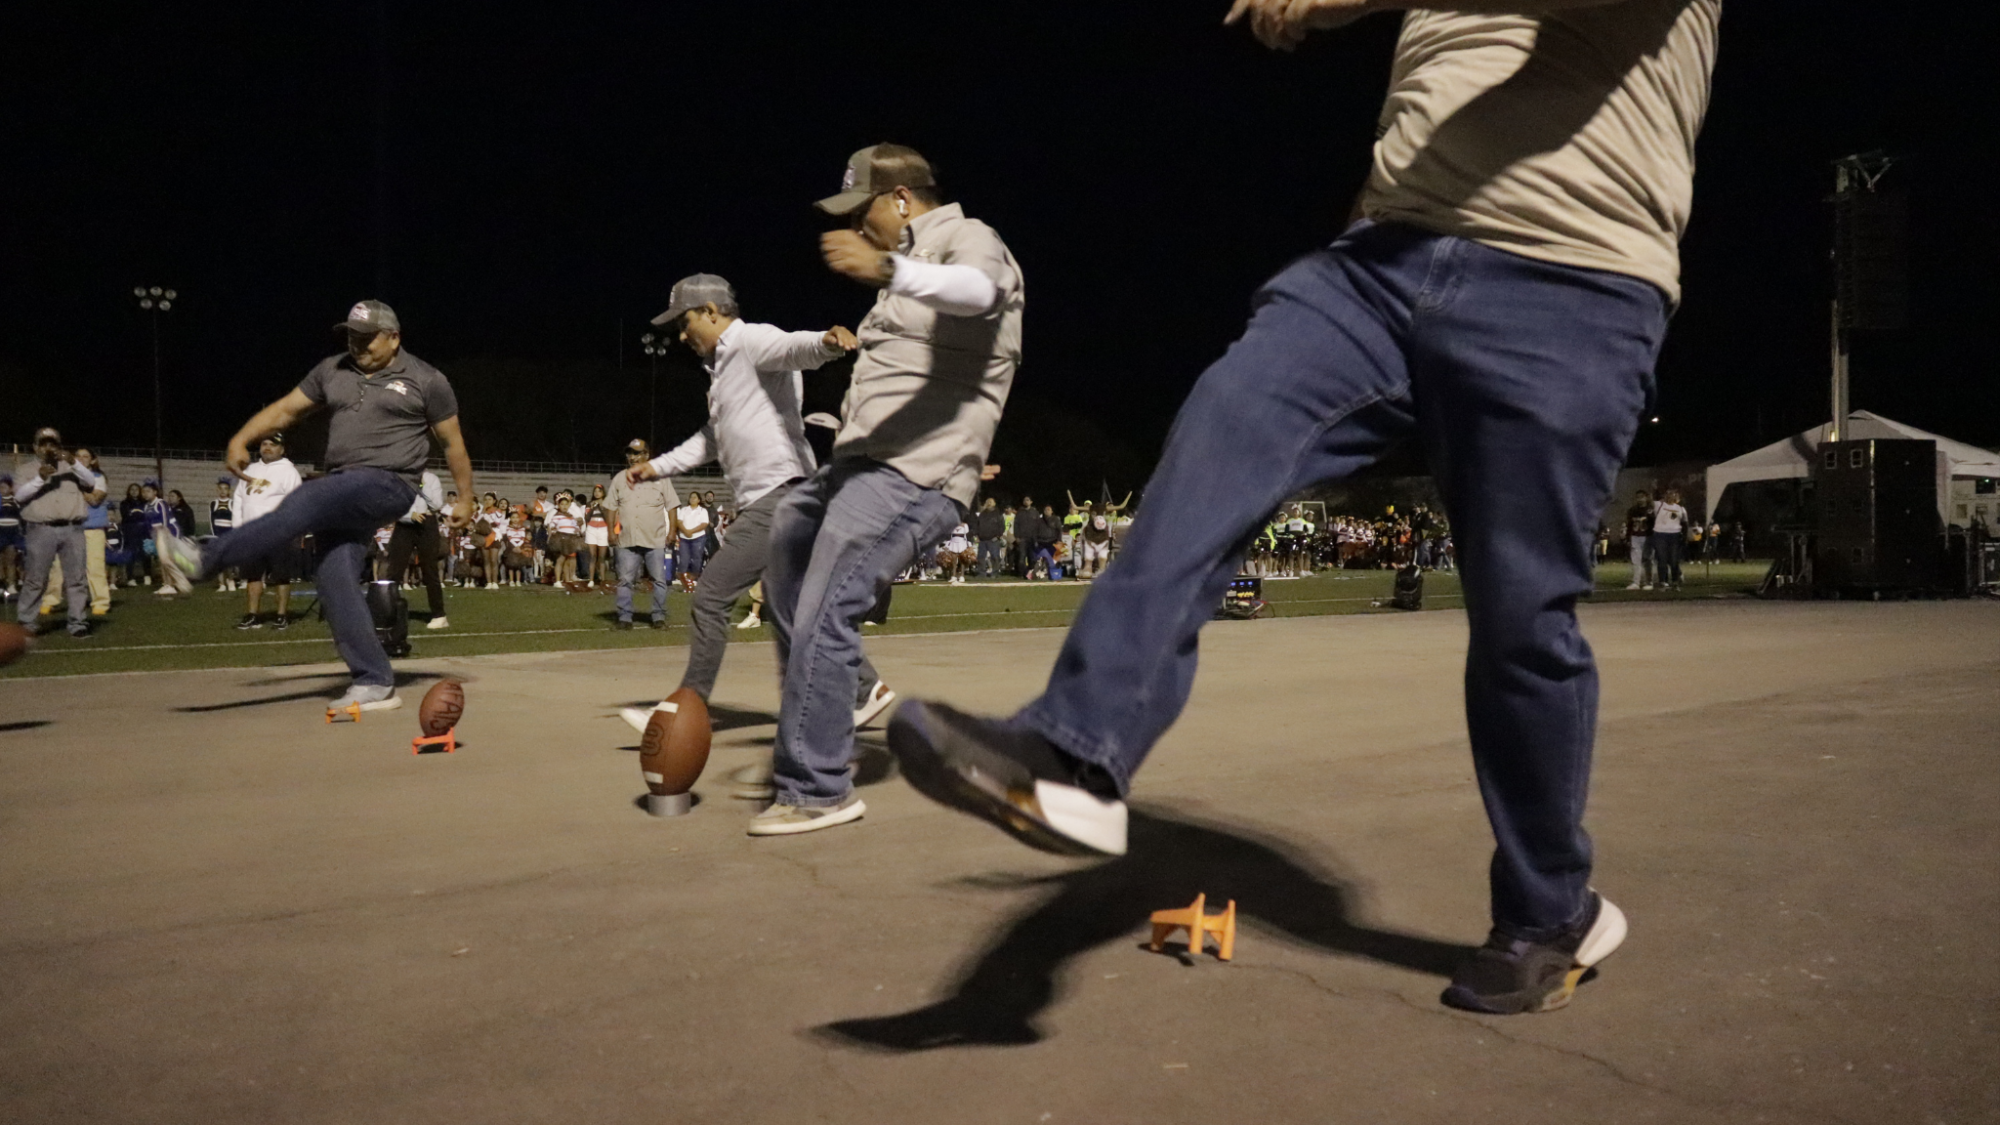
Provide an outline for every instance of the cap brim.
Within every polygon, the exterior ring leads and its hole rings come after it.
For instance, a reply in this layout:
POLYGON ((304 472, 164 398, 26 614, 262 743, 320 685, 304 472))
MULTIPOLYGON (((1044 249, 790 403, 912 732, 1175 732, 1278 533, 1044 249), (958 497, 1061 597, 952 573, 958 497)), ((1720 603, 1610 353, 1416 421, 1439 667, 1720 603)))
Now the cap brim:
POLYGON ((689 306, 673 305, 665 311, 652 319, 650 323, 655 326, 665 326, 682 316, 689 310, 689 306))
POLYGON ((333 331, 349 331, 366 335, 370 335, 393 329, 386 329, 367 323, 359 323, 352 321, 342 321, 331 326, 333 331))
POLYGON ((873 193, 860 191, 848 191, 817 201, 814 206, 825 213, 844 216, 849 215, 863 206, 873 197, 873 193))

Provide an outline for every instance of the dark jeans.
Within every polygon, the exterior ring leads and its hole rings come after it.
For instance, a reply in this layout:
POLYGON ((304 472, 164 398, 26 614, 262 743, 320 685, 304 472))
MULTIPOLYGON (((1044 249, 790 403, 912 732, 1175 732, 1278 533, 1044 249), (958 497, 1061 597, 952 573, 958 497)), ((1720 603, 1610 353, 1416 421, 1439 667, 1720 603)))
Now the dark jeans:
POLYGON ((440 516, 433 514, 420 523, 398 522, 393 529, 386 553, 385 578, 400 583, 406 573, 411 556, 414 551, 426 591, 431 617, 446 616, 444 595, 439 571, 440 535, 435 522, 440 516))
POLYGON ((679 573, 698 577, 703 574, 707 556, 707 542, 705 538, 677 538, 675 550, 675 563, 679 573))
POLYGON ((1002 570, 1002 542, 999 538, 979 539, 977 551, 977 572, 981 577, 990 578, 994 577, 1002 570))
MULTIPOLYGON (((738 513, 718 551, 708 560, 691 605, 691 647, 681 686, 694 688, 705 701, 712 693, 730 636, 729 614, 734 604, 764 576, 769 560, 772 527, 777 509, 796 485, 790 482, 761 497, 738 513)), ((857 695, 871 688, 881 677, 863 653, 857 668, 857 695)))
POLYGON ((372 468, 351 468, 306 481, 269 514, 248 523, 229 536, 209 541, 203 551, 202 574, 188 576, 196 579, 286 552, 301 535, 313 534, 319 553, 315 586, 337 649, 360 685, 393 686, 390 661, 379 642, 361 584, 376 531, 407 513, 417 493, 413 486, 391 472, 372 468))
POLYGON ((859 627, 894 579, 924 548, 939 542, 963 516, 958 504, 938 490, 918 486, 887 465, 859 457, 835 461, 793 488, 774 513, 765 586, 767 618, 774 628, 783 677, 781 710, 773 765, 776 802, 801 807, 837 805, 852 789, 849 766, 853 751, 853 708, 864 663, 859 627))
POLYGON ((1679 532, 1654 532, 1649 537, 1658 582, 1662 585, 1680 585, 1683 579, 1681 561, 1681 537, 1679 532))
MULTIPOLYGON (((1663 293, 1631 277, 1546 263, 1408 227, 1363 221, 1330 247, 1290 266, 1259 291, 1246 333, 1203 375, 1182 408, 1123 551, 1083 604, 1043 695, 1017 717, 1077 757, 1102 766, 1122 788, 1185 704, 1196 669, 1198 631, 1211 616, 1260 522, 1286 498, 1315 483, 1351 475, 1406 437, 1420 437, 1438 476, 1458 550, 1470 635, 1465 674, 1466 715, 1477 778, 1497 844, 1490 871, 1494 923, 1534 938, 1575 920, 1586 906, 1593 851, 1582 821, 1596 721, 1599 676, 1574 614, 1576 599, 1591 590, 1590 541, 1649 395, 1667 311, 1663 293)), ((1338 683, 1337 658, 1329 658, 1329 683, 1338 683)))
POLYGON ((662 621, 666 619, 667 583, 664 568, 664 547, 614 546, 612 550, 618 579, 614 603, 618 619, 629 623, 633 614, 633 591, 642 573, 652 581, 652 620, 662 621))

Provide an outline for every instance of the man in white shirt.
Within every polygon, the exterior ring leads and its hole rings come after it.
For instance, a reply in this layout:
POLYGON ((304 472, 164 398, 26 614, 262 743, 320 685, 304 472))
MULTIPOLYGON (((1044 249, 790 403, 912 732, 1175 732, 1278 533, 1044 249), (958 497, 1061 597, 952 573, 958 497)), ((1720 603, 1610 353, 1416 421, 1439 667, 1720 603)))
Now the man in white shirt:
MULTIPOLYGON (((1500 1014, 1554 1010, 1568 1002, 1578 981, 1624 940, 1625 916, 1592 887, 1592 842, 1582 826, 1597 711, 1598 674, 1574 607, 1594 587, 1589 555, 1596 524, 1652 392, 1654 364, 1679 287, 1677 246, 1689 218, 1696 136, 1708 104, 1721 0, 1427 0, 1404 15, 1359 217, 1332 246, 1301 258, 1262 287, 1245 333, 1202 376, 1181 409, 1123 553, 1080 609, 1042 696, 1009 720, 986 720, 927 703, 905 703, 890 726, 890 747, 919 791, 1047 850, 1117 855, 1126 851, 1125 793, 1134 773, 1185 705, 1195 676, 1198 633, 1238 568, 1244 543, 1275 499, 1359 471, 1408 436, 1426 443, 1458 544, 1470 639, 1465 673, 1466 719, 1478 781, 1496 846, 1490 866, 1491 930, 1440 998, 1448 1006, 1500 1014)), ((1247 21, 1264 44, 1282 49, 1396 3, 1392 0, 1236 0, 1226 22, 1247 21)))
MULTIPOLYGON (((238 529, 275 511, 302 482, 301 473, 286 455, 285 435, 276 433, 264 437, 259 445, 259 459, 243 469, 234 487, 232 508, 238 529)), ((261 598, 268 583, 276 591, 276 616, 271 625, 277 630, 287 629, 290 591, 298 554, 297 549, 286 549, 241 565, 240 572, 245 580, 247 601, 246 614, 235 624, 238 630, 261 628, 261 598)))
POLYGON ((1682 584, 1681 547, 1688 516, 1686 509, 1679 502, 1681 498, 1678 490, 1670 488, 1663 491, 1661 499, 1653 504, 1651 540, 1658 583, 1661 588, 1680 588, 1682 584))
MULTIPOLYGON (((815 470, 815 458, 804 434, 801 412, 803 370, 817 368, 857 347, 855 337, 845 328, 793 332, 742 320, 734 289, 720 276, 697 273, 675 284, 668 307, 653 323, 665 326, 702 359, 710 378, 708 423, 681 444, 626 473, 633 482, 666 478, 717 460, 733 493, 737 514, 719 551, 707 561, 691 607, 691 650, 681 684, 709 698, 727 646, 730 608, 763 577, 769 557, 773 514, 797 484, 815 470)), ((857 727, 877 717, 895 698, 863 654, 852 721, 857 727)), ((698 541, 707 531, 708 514, 691 504, 676 511, 681 537, 698 541)), ((760 799, 771 793, 768 769, 736 777, 736 794, 760 799)), ((650 717, 648 708, 626 708, 621 714, 641 733, 650 717)))

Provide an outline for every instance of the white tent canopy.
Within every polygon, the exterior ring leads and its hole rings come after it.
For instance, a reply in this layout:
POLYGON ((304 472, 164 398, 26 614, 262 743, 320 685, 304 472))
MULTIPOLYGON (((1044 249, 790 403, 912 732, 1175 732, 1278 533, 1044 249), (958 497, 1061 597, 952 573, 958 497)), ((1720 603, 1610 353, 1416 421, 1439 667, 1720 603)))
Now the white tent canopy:
MULTIPOLYGON (((1808 477, 1813 456, 1831 428, 1829 422, 1711 467, 1706 471, 1706 494, 1711 512, 1719 507, 1724 490, 1736 483, 1808 477)), ((2000 454, 1890 420, 1864 410, 1852 411, 1844 439, 1909 439, 1935 441, 1941 460, 1941 485, 1952 478, 2000 477, 2000 454)), ((1940 509, 1949 501, 1947 488, 1940 487, 1940 509)))

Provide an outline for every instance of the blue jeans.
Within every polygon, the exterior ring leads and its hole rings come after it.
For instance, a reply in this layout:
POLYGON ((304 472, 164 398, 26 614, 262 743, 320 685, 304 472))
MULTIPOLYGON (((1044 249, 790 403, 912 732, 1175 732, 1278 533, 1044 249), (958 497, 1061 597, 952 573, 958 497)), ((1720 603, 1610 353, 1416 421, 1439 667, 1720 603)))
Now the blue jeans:
POLYGON ((977 572, 980 577, 992 578, 999 574, 1003 568, 1002 541, 997 538, 979 540, 977 548, 977 572))
POLYGON ((1546 263, 1404 226, 1361 222, 1329 247, 1286 268, 1259 292, 1246 333, 1201 377, 1180 412, 1117 567, 1098 580, 1069 633, 1045 692, 1016 718, 1067 751, 1106 770, 1122 788, 1184 706, 1195 674, 1198 630, 1210 619, 1260 522, 1284 500, 1312 484, 1353 474, 1407 436, 1422 439, 1439 481, 1458 550, 1470 635, 1465 674, 1466 713, 1475 770, 1497 845, 1490 870, 1494 924, 1536 939, 1578 918, 1587 905, 1592 843, 1582 827, 1596 717, 1599 677, 1573 607, 1592 587, 1589 543, 1651 392, 1653 367, 1668 315, 1663 293, 1631 277, 1546 263))
POLYGON ((642 572, 652 580, 652 619, 665 620, 667 595, 667 578, 664 572, 664 548, 654 547, 613 546, 618 582, 615 598, 615 608, 619 620, 629 622, 633 613, 632 591, 642 572))
POLYGON ((773 761, 775 801, 800 808, 839 805, 851 790, 849 767, 853 749, 853 715, 862 661, 859 625, 894 579, 926 547, 941 540, 962 517, 958 504, 938 490, 919 487, 886 464, 852 457, 835 461, 792 489, 774 514, 768 563, 764 575, 766 616, 774 628, 783 683, 779 726, 773 761))
POLYGON ((676 565, 678 573, 697 577, 701 575, 706 561, 706 550, 707 544, 705 538, 678 538, 676 542, 676 565))
POLYGON ((407 514, 417 490, 395 474, 376 468, 349 468, 307 481, 285 498, 277 509, 236 529, 232 534, 211 540, 203 549, 202 574, 188 576, 193 580, 271 557, 307 534, 312 534, 320 551, 315 586, 337 649, 359 685, 394 686, 391 664, 376 635, 361 583, 377 530, 407 514))

